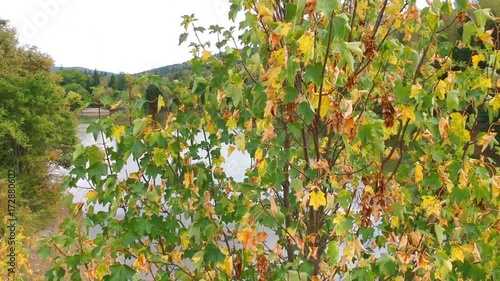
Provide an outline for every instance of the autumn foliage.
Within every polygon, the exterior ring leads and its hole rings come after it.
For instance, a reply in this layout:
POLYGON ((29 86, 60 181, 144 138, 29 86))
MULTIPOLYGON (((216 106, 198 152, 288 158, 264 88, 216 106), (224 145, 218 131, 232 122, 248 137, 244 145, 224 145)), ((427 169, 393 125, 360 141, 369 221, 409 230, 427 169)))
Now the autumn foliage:
MULTIPOLYGON (((192 79, 175 82, 175 94, 180 106, 168 106, 163 98, 158 98, 158 110, 167 106, 164 121, 138 115, 131 125, 114 125, 112 118, 94 123, 88 129, 97 136, 101 132, 116 139, 116 148, 104 142, 104 148, 78 147, 74 155, 73 186, 80 179, 87 179, 92 185, 87 197, 91 205, 83 220, 66 221, 63 232, 47 242, 67 249, 47 276, 54 280, 65 275, 78 276, 82 268, 91 280, 124 280, 138 278, 162 280, 322 280, 496 280, 500 278, 498 268, 499 189, 498 142, 495 138, 500 106, 499 82, 500 56, 492 29, 485 29, 486 23, 500 23, 489 11, 461 0, 454 3, 437 0, 420 10, 413 1, 267 0, 231 0, 230 19, 242 18, 237 28, 199 27, 194 16, 184 16, 182 24, 187 31, 180 38, 180 43, 193 40, 192 79), (226 175, 224 163, 235 152, 246 154, 252 160, 243 179, 234 179, 226 175), (448 19, 458 20, 461 26, 462 39, 451 43, 446 36, 448 19), (457 61, 452 55, 455 49, 469 49, 473 55, 468 63, 457 61), (127 159, 134 159, 138 168, 120 179, 118 175, 127 159), (109 205, 108 212, 94 212, 93 204, 109 205), (103 231, 90 237, 88 231, 98 225, 103 231)), ((136 102, 145 102, 139 93, 136 102)))

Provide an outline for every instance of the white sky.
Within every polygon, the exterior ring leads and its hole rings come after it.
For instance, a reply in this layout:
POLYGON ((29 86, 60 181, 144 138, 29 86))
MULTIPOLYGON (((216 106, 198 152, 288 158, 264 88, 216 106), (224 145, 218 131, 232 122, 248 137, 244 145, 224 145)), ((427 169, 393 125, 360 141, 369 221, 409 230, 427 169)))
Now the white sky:
POLYGON ((180 63, 190 59, 191 55, 187 44, 178 47, 178 37, 183 31, 181 16, 194 13, 200 25, 207 27, 212 24, 227 26, 234 25, 226 18, 229 7, 229 0, 145 0, 141 1, 127 0, 0 0, 0 18, 9 20, 11 25, 17 29, 20 43, 38 46, 40 50, 52 56, 56 66, 80 66, 104 71, 134 73, 170 64, 180 63))
MULTIPOLYGON (((197 24, 207 27, 213 23, 228 27, 234 25, 226 18, 229 7, 228 0, 122 0, 0 0, 0 18, 9 20, 11 25, 17 29, 20 43, 37 46, 40 50, 52 56, 56 66, 78 66, 105 71, 135 73, 166 65, 184 62, 192 57, 186 43, 178 47, 178 37, 183 32, 181 16, 194 13, 199 20, 197 24)), ((425 0, 417 0, 421 3, 425 0)))

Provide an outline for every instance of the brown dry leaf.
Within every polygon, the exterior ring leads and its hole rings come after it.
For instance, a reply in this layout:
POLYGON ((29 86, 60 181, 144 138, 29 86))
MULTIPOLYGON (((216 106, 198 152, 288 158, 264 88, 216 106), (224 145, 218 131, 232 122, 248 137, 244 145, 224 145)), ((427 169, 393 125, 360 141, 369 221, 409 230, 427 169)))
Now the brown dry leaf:
POLYGON ((414 258, 415 256, 412 254, 401 252, 397 252, 397 256, 401 263, 405 264, 409 264, 414 258))
POLYGON ((479 142, 480 146, 482 143, 482 147, 481 152, 482 154, 486 148, 493 139, 495 139, 495 138, 497 134, 496 132, 488 132, 488 134, 482 137, 480 141, 479 142))
POLYGON ((256 241, 259 242, 265 242, 267 238, 267 236, 268 236, 266 232, 259 232, 256 236, 256 241))
POLYGON ((277 203, 276 205, 275 197, 273 194, 270 198, 270 206, 271 214, 274 216, 276 216, 278 212, 277 203))
POLYGON ((355 250, 356 254, 360 254, 368 251, 362 244, 360 240, 361 239, 356 239, 354 243, 355 247, 355 250))
POLYGON ((281 36, 282 35, 277 34, 273 32, 272 31, 270 38, 269 38, 273 47, 274 47, 280 44, 281 36))
POLYGON ((450 129, 449 124, 449 117, 443 118, 445 117, 441 117, 438 125, 440 134, 443 139, 446 140, 448 139, 448 130, 450 129))
POLYGON ((132 266, 138 270, 143 273, 148 272, 149 267, 145 257, 144 254, 140 254, 135 261, 132 266))
POLYGON ((474 259, 474 263, 478 263, 482 261, 482 259, 476 243, 474 243, 472 253, 474 259))
POLYGON ((353 118, 352 117, 345 120, 344 131, 344 132, 348 137, 349 140, 352 144, 352 142, 356 136, 356 132, 357 130, 356 125, 353 118))

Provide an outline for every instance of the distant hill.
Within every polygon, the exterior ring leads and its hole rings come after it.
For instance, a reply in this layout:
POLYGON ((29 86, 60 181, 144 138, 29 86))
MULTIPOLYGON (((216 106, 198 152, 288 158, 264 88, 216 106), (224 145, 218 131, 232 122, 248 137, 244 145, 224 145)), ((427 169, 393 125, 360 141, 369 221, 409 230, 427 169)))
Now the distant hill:
POLYGON ((166 75, 170 73, 179 72, 185 70, 190 70, 191 66, 186 62, 182 63, 176 64, 174 64, 161 67, 137 73, 137 75, 146 74, 146 73, 150 73, 162 76, 166 75))
MULTIPOLYGON (((86 72, 90 74, 91 74, 95 71, 92 69, 90 69, 82 67, 77 67, 79 66, 73 67, 69 67, 53 66, 52 69, 53 72, 57 72, 63 69, 70 69, 77 70, 82 72, 86 72)), ((111 75, 115 74, 115 73, 107 71, 98 70, 96 71, 100 74, 103 73, 107 76, 111 76, 111 75)))

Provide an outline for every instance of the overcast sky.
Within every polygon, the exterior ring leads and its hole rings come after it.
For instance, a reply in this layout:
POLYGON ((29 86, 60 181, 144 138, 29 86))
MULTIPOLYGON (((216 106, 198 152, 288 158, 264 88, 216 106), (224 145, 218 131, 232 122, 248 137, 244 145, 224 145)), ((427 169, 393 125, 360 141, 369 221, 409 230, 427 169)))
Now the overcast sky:
POLYGON ((187 45, 178 47, 178 36, 183 32, 181 16, 194 13, 202 26, 217 24, 227 26, 234 25, 227 18, 229 0, 146 0, 142 1, 132 0, 0 0, 0 18, 9 20, 11 25, 16 28, 21 43, 38 46, 40 50, 52 56, 56 66, 80 66, 104 71, 134 73, 165 65, 183 62, 191 57, 187 45))

